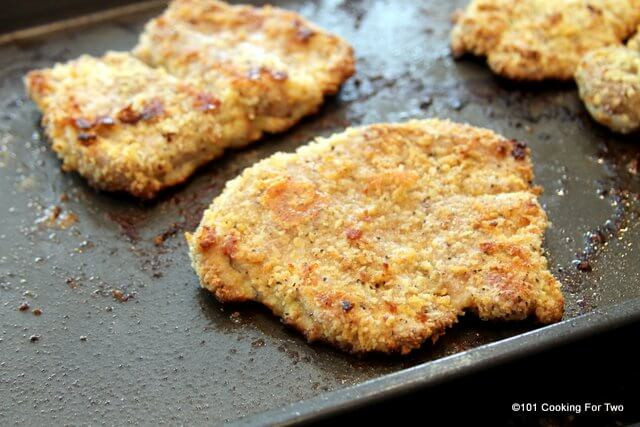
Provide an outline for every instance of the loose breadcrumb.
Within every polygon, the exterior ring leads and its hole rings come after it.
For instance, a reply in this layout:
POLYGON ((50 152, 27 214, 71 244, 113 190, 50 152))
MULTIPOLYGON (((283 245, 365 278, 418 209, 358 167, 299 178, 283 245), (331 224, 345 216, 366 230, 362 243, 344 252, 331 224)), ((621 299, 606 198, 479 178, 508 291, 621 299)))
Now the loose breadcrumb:
POLYGON ((490 131, 447 121, 429 120, 396 124, 378 124, 349 130, 326 139, 321 138, 291 154, 278 153, 243 171, 212 203, 194 234, 186 234, 194 267, 203 286, 224 302, 254 300, 267 306, 286 323, 302 331, 309 340, 324 340, 350 352, 407 352, 420 346, 427 338, 434 340, 468 310, 485 319, 522 319, 531 316, 544 323, 559 321, 563 313, 563 298, 559 284, 550 273, 541 247, 548 219, 537 201, 538 189, 530 185, 533 177, 528 148, 522 143, 506 139, 490 131))

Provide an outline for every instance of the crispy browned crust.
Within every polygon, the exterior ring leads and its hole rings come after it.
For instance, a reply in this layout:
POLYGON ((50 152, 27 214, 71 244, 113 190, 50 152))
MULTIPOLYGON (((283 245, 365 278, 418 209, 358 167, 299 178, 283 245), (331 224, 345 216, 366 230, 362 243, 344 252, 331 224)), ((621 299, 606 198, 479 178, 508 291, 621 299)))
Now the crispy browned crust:
POLYGON ((323 30, 294 13, 270 7, 230 6, 222 2, 202 0, 175 0, 162 16, 150 22, 135 52, 145 63, 126 53, 110 53, 102 58, 83 57, 48 69, 31 71, 25 79, 27 90, 43 112, 43 124, 55 150, 62 159, 64 170, 80 172, 93 186, 110 191, 125 191, 142 198, 152 198, 163 188, 175 185, 187 179, 197 167, 221 155, 225 148, 243 146, 261 137, 262 133, 284 131, 305 115, 315 112, 321 105, 325 95, 333 94, 354 71, 353 51, 347 43, 323 30))
POLYGON ((615 131, 625 134, 640 131, 640 32, 626 46, 614 46, 598 49, 587 54, 579 64, 575 77, 579 90, 580 95, 593 119, 615 131))
POLYGON ((581 58, 586 52, 606 46, 619 44, 630 36, 640 22, 640 0, 473 0, 457 18, 451 37, 452 50, 456 56, 468 53, 479 56, 486 56, 489 65, 495 73, 511 79, 537 81, 546 79, 571 80, 581 58))
POLYGON ((182 182, 200 165, 219 155, 225 147, 219 122, 224 113, 219 111, 219 101, 216 95, 188 82, 181 82, 161 69, 152 69, 127 53, 109 52, 102 59, 84 55, 75 60, 48 69, 31 71, 26 75, 25 84, 28 92, 43 112, 42 122, 54 150, 63 161, 62 170, 80 172, 93 186, 110 191, 124 191, 141 198, 151 198, 162 188, 182 182))
POLYGON ((325 95, 335 94, 342 83, 355 72, 355 62, 352 48, 342 39, 326 31, 293 12, 269 6, 258 8, 244 5, 232 6, 216 0, 174 0, 164 14, 148 23, 133 53, 152 66, 162 66, 175 76, 199 79, 215 91, 232 91, 238 113, 228 137, 241 140, 258 138, 264 132, 278 132, 288 129, 302 117, 317 111, 325 95))
POLYGON ((249 168, 230 182, 205 213, 198 229, 187 237, 194 267, 203 285, 222 302, 255 300, 269 307, 276 315, 305 334, 309 340, 324 340, 350 352, 407 352, 420 346, 427 338, 436 339, 466 311, 477 313, 482 319, 523 319, 531 315, 543 323, 559 321, 563 312, 563 299, 559 284, 550 273, 541 246, 547 219, 536 198, 537 189, 531 187, 532 169, 527 146, 483 129, 437 120, 359 127, 307 145, 292 154, 277 154, 249 168))
POLYGON ((636 34, 628 41, 627 46, 628 48, 638 52, 640 52, 640 26, 636 29, 636 34))

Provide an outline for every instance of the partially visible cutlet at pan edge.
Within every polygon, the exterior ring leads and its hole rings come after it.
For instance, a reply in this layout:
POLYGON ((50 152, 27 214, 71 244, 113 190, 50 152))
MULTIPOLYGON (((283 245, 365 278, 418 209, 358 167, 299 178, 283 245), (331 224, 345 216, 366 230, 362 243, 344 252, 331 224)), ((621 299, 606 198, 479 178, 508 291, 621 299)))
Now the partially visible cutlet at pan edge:
POLYGON ((640 0, 471 0, 468 6, 455 17, 455 23, 451 36, 451 44, 454 55, 469 53, 479 56, 486 56, 488 64, 495 73, 514 80, 540 81, 545 79, 568 80, 572 78, 580 60, 589 51, 611 45, 618 45, 632 35, 640 21, 640 0))
POLYGON ((561 320, 564 300, 558 283, 550 273, 541 247, 547 219, 537 200, 538 190, 530 185, 533 177, 528 147, 487 130, 435 119, 397 124, 379 124, 349 130, 326 139, 321 138, 291 154, 278 153, 258 163, 227 184, 222 194, 213 201, 194 234, 186 234, 194 267, 204 288, 208 289, 222 302, 255 300, 267 306, 286 323, 301 331, 311 341, 320 339, 350 352, 410 352, 428 339, 435 340, 465 312, 475 313, 483 319, 519 320, 531 316, 544 324, 561 320))
POLYGON ((626 134, 640 131, 640 26, 634 37, 628 41, 627 46, 611 46, 590 52, 582 58, 575 75, 580 95, 593 118, 614 131, 626 134))
POLYGON ((64 171, 79 171, 93 186, 110 191, 124 191, 141 198, 152 198, 162 189, 183 182, 201 165, 221 155, 226 148, 245 145, 261 137, 264 132, 281 132, 292 126, 305 115, 315 112, 322 104, 324 96, 336 93, 341 84, 354 73, 353 51, 347 43, 293 13, 270 7, 230 6, 220 2, 203 0, 175 0, 162 17, 152 20, 135 51, 139 59, 128 53, 110 53, 101 58, 86 56, 50 68, 30 72, 25 79, 27 91, 43 112, 43 124, 57 154, 62 158, 64 171))

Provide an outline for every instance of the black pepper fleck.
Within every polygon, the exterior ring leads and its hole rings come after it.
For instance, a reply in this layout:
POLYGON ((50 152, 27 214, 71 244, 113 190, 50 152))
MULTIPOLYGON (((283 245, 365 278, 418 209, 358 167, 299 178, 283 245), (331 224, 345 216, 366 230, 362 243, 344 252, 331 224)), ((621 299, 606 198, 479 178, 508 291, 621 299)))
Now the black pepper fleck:
POLYGON ((97 139, 97 135, 96 135, 92 133, 87 133, 83 132, 78 134, 78 140, 84 145, 88 145, 93 142, 97 139))
POLYGON ((420 103, 419 105, 420 109, 425 110, 429 108, 429 106, 431 106, 433 102, 432 98, 430 96, 426 96, 420 103))
POLYGON ((78 129, 86 130, 90 129, 93 127, 93 123, 90 121, 84 118, 77 118, 73 120, 75 125, 78 129))
POLYGON ((287 79, 288 78, 288 74, 284 71, 273 71, 269 74, 277 81, 283 81, 287 79))
POLYGON ((164 104, 162 100, 158 98, 154 98, 149 103, 144 106, 140 116, 141 120, 151 120, 158 117, 163 115, 165 111, 164 104))
POLYGON ((517 160, 524 160, 527 154, 527 147, 526 143, 519 141, 514 141, 516 140, 512 141, 513 145, 513 148, 511 152, 512 157, 517 160))

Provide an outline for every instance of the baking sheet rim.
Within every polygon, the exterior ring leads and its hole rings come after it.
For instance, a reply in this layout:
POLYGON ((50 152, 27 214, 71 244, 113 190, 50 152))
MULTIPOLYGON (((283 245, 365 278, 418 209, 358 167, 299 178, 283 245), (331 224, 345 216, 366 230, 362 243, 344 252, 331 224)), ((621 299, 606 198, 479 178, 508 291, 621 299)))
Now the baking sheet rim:
POLYGON ((314 398, 300 401, 278 408, 235 420, 232 425, 246 426, 263 425, 291 425, 306 422, 317 421, 324 418, 435 385, 505 363, 510 362, 563 345, 640 320, 640 298, 634 298, 618 304, 596 309, 591 312, 502 340, 487 344, 413 367, 389 374, 346 388, 324 393, 314 398))

